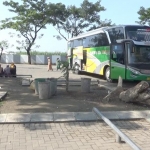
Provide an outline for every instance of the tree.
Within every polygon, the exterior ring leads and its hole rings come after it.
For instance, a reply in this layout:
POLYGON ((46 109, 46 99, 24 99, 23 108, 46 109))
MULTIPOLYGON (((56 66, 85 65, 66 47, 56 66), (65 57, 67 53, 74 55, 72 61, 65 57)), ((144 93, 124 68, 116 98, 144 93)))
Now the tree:
POLYGON ((150 8, 145 9, 144 7, 140 7, 140 9, 137 13, 140 15, 139 18, 140 21, 135 21, 139 24, 143 24, 142 25, 148 24, 150 27, 150 8))
POLYGON ((48 5, 46 2, 46 0, 22 0, 22 4, 11 0, 9 1, 10 2, 6 1, 2 3, 6 6, 8 6, 12 8, 8 10, 16 14, 16 16, 11 18, 8 18, 2 21, 2 29, 9 28, 13 29, 19 32, 20 34, 24 39, 23 41, 20 41, 20 43, 25 50, 27 51, 28 59, 28 63, 31 64, 31 60, 30 53, 31 50, 33 45, 35 45, 35 42, 38 37, 39 31, 42 29, 46 29, 46 25, 50 23, 54 25, 55 25, 56 20, 58 23, 64 21, 65 17, 64 12, 65 14, 65 7, 64 5, 60 3, 56 4, 49 3, 48 5))
POLYGON ((0 60, 1 62, 1 58, 2 56, 3 50, 7 49, 9 46, 8 41, 4 40, 0 42, 0 51, 1 49, 0 56, 0 60))
MULTIPOLYGON (((67 61, 63 61, 59 62, 61 63, 61 68, 63 75, 64 76, 60 76, 65 78, 66 86, 66 92, 68 92, 69 88, 69 62, 67 61)), ((59 78, 60 78, 60 77, 59 76, 59 78)))
POLYGON ((105 26, 109 26, 111 25, 111 21, 109 20, 101 21, 100 18, 100 14, 98 14, 102 11, 105 11, 105 8, 99 3, 101 2, 100 0, 95 3, 89 2, 88 0, 84 0, 82 4, 81 4, 79 8, 75 6, 68 6, 67 10, 68 14, 68 17, 67 17, 65 22, 60 22, 62 23, 57 22, 55 28, 59 33, 61 35, 59 36, 56 36, 57 39, 61 39, 60 37, 60 36, 63 38, 66 40, 71 37, 77 36, 78 35, 82 33, 86 30, 88 31, 89 30, 95 29, 99 27, 105 26), (67 37, 61 32, 64 31, 67 33, 67 37))
MULTIPOLYGON (((10 35, 10 37, 14 38, 15 36, 19 39, 16 40, 16 42, 18 45, 16 47, 17 50, 21 51, 22 50, 26 50, 26 47, 28 47, 28 42, 27 44, 26 39, 21 39, 22 36, 19 34, 16 35, 15 33, 9 33, 10 35)), ((31 46, 33 47, 29 50, 31 51, 32 49, 32 51, 40 47, 40 45, 38 45, 35 43, 31 46)), ((40 39, 41 37, 42 39, 43 34, 40 34, 40 36, 36 37, 40 39)))

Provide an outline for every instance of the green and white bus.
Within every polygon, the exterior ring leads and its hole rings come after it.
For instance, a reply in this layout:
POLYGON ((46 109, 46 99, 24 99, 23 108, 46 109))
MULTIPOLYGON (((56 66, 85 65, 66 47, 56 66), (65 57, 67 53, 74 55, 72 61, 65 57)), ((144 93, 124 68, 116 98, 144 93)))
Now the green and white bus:
POLYGON ((110 80, 116 79, 120 76, 125 80, 143 80, 147 81, 150 80, 150 26, 132 25, 119 25, 117 26, 109 27, 105 27, 90 31, 82 34, 76 37, 69 39, 68 44, 68 57, 71 68, 74 68, 76 73, 83 71, 96 74, 103 75, 107 81, 112 81, 110 80))

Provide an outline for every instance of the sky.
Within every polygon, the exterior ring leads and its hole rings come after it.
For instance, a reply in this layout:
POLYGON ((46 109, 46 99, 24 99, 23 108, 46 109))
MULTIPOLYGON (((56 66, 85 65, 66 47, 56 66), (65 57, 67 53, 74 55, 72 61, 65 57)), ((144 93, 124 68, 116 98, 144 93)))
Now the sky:
MULTIPOLYGON (((106 11, 100 13, 101 19, 102 20, 109 19, 114 23, 117 25, 138 24, 134 22, 139 20, 138 19, 139 15, 137 13, 141 6, 142 6, 146 8, 150 7, 150 0, 105 0, 101 0, 101 5, 105 7, 106 9, 106 11)), ((47 29, 44 29, 39 32, 45 35, 40 39, 37 40, 36 43, 41 46, 40 47, 35 49, 36 51, 40 51, 45 52, 45 51, 50 52, 66 52, 67 50, 67 41, 63 39, 61 40, 56 40, 58 39, 54 38, 54 35, 58 35, 58 33, 54 27, 50 25, 49 26, 48 24, 47 29)), ((9 45, 16 45, 16 41, 18 39, 14 37, 12 38, 10 37, 9 32, 16 33, 16 31, 8 29, 6 30, 0 30, 0 41, 5 40, 6 40, 11 44, 9 45)), ((4 0, 0 0, 0 20, 11 17, 13 15, 12 12, 10 12, 8 11, 9 7, 4 6, 3 3, 4 0)), ((76 1, 70 0, 66 0, 62 1, 58 0, 47 0, 47 2, 58 3, 60 2, 66 5, 67 6, 71 5, 80 6, 80 4, 83 2, 80 0, 74 0, 76 1)), ((15 47, 11 47, 4 51, 18 51, 15 47)), ((93 2, 94 3, 98 1, 96 0, 89 0, 89 2, 93 2)), ((12 0, 15 1, 22 1, 20 0, 12 0)))

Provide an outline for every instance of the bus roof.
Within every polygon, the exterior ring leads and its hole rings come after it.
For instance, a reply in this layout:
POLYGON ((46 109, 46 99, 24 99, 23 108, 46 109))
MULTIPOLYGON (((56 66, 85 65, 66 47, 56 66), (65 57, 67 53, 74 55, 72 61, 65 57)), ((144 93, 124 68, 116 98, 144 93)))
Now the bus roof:
POLYGON ((81 38, 92 35, 99 33, 103 33, 109 29, 120 27, 124 27, 122 28, 127 27, 148 27, 150 26, 138 25, 116 25, 114 26, 109 26, 103 27, 93 30, 86 32, 75 37, 69 39, 68 41, 69 41, 81 38))
POLYGON ((104 33, 104 29, 109 28, 107 27, 104 27, 100 28, 86 32, 79 35, 70 39, 69 40, 69 41, 81 38, 92 35, 99 33, 104 33))

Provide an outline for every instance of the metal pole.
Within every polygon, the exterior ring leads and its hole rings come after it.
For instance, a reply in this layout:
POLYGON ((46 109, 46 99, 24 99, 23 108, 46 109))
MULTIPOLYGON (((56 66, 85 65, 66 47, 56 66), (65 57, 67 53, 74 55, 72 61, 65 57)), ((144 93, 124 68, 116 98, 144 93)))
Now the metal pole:
POLYGON ((101 113, 98 109, 94 107, 93 110, 98 116, 99 117, 100 117, 114 130, 115 130, 116 133, 127 143, 134 149, 132 150, 141 150, 136 144, 135 145, 131 139, 129 139, 129 137, 120 131, 112 122, 101 113))
POLYGON ((116 142, 121 143, 121 138, 117 133, 116 136, 116 142))

